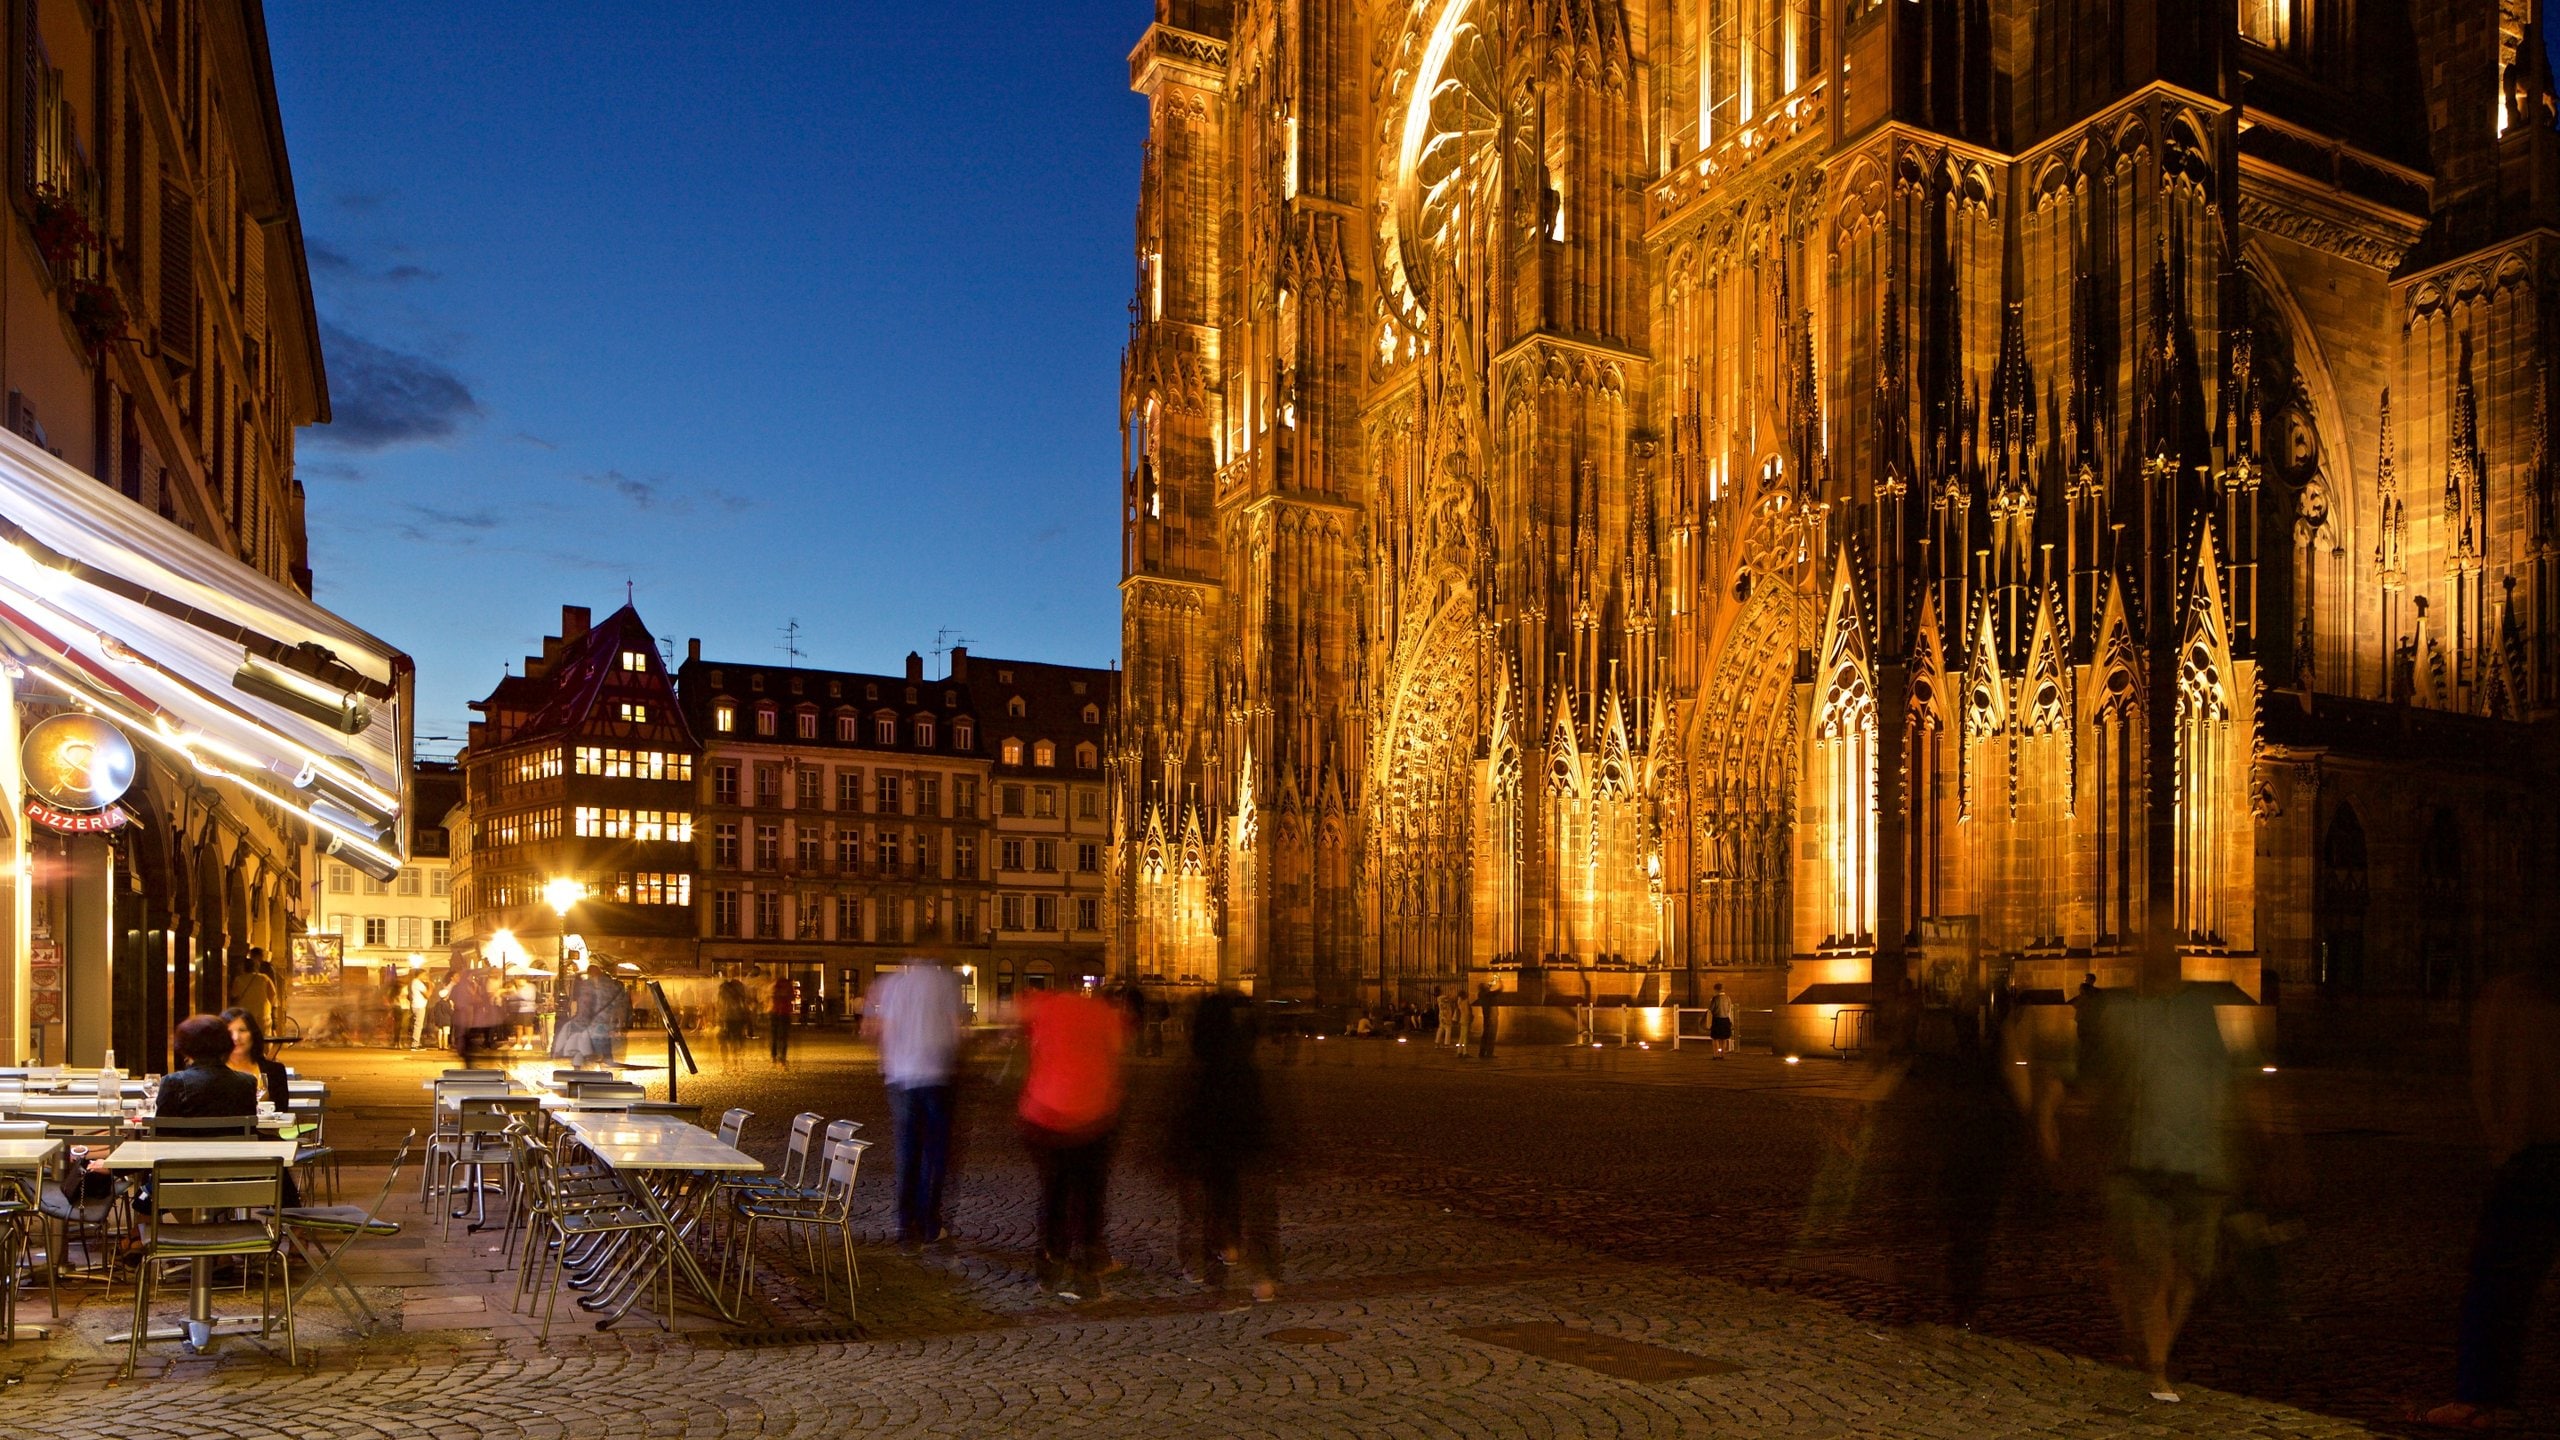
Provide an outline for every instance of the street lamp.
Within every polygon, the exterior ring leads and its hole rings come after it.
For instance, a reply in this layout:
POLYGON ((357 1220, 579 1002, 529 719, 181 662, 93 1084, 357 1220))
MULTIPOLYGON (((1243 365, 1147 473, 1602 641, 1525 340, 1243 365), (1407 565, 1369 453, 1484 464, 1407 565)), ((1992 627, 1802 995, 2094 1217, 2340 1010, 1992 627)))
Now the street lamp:
POLYGON ((566 877, 554 877, 546 883, 543 892, 545 899, 559 917, 557 958, 554 975, 554 1017, 555 1035, 558 1022, 558 1008, 565 991, 567 968, 568 917, 575 905, 587 895, 587 887, 579 881, 566 877))

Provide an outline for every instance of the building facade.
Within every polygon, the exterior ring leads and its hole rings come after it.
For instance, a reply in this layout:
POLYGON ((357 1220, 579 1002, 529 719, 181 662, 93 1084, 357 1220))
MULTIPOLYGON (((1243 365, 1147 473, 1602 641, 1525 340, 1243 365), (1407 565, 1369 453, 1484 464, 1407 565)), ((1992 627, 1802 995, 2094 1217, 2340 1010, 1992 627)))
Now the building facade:
POLYGON ((793 975, 827 1014, 846 1015, 880 971, 932 953, 958 966, 975 1005, 1003 1005, 1020 989, 1073 984, 1103 975, 1103 849, 1108 837, 1100 758, 1113 677, 1110 671, 972 656, 955 647, 941 679, 927 678, 922 656, 910 653, 902 675, 839 672, 704 660, 692 642, 678 678, 689 721, 706 742, 696 843, 703 888, 702 939, 705 963, 721 973, 793 975))
POLYGON ((459 802, 463 783, 458 765, 420 760, 412 772, 412 801, 417 821, 408 862, 392 876, 378 877, 339 860, 319 861, 322 879, 310 926, 313 935, 334 937, 344 967, 356 983, 379 986, 384 970, 443 969, 454 943, 453 860, 449 834, 441 822, 459 802))
POLYGON ((695 639, 677 676, 687 718, 706 746, 696 792, 695 861, 703 887, 697 915, 703 961, 713 971, 757 982, 787 973, 800 984, 804 1002, 838 1018, 849 1013, 884 964, 894 967, 922 953, 944 956, 976 983, 989 956, 989 761, 968 682, 968 656, 955 650, 950 675, 928 681, 920 655, 909 654, 903 674, 867 674, 705 660, 695 639))
MULTIPOLYGON (((382 721, 382 750, 342 773, 370 797, 349 833, 377 868, 399 862, 408 662, 312 607, 301 488, 295 477, 295 430, 330 418, 319 335, 262 12, 257 0, 30 0, 7 11, 7 243, 0 245, 0 422, 36 456, 71 467, 147 523, 100 519, 100 548, 77 557, 126 582, 101 594, 131 597, 157 566, 191 570, 190 608, 200 619, 244 625, 265 657, 319 691, 357 695, 382 721), (279 644, 283 608, 339 634, 317 653, 279 644)), ((211 772, 147 743, 122 809, 138 822, 110 832, 63 834, 38 826, 20 837, 31 893, 7 898, 10 971, 0 990, 0 1055, 14 1056, 25 1037, 47 1058, 163 1057, 174 1019, 224 1004, 228 972, 253 948, 284 965, 317 909, 318 835, 283 771, 273 780, 235 758, 211 772)), ((30 685, 11 692, 23 724, 79 707, 130 722, 115 700, 30 685)), ((216 727, 242 720, 227 670, 195 694, 216 727)), ((16 619, 12 659, 63 656, 16 619)), ((150 654, 140 624, 107 623, 125 651, 150 654)), ((9 473, 42 479, 46 467, 11 454, 9 473)), ((14 540, 34 527, 27 506, 10 505, 14 540)), ((163 712, 169 735, 201 733, 163 712)))
POLYGON ((686 721, 658 644, 628 604, 596 623, 587 607, 563 606, 560 631, 473 708, 480 714, 458 759, 467 789, 468 854, 454 902, 458 958, 518 962, 549 970, 573 934, 593 959, 653 971, 692 968, 696 962, 695 804, 701 749, 686 721), (566 880, 569 909, 561 910, 553 885, 566 880))
POLYGON ((2128 976, 2145 932, 2172 929, 2197 978, 2444 995, 2533 936, 2555 844, 2547 784, 2560 694, 2552 409, 2560 138, 2537 0, 2070 4, 2023 0, 1162 0, 1130 63, 1151 115, 1137 225, 1138 293, 1123 371, 1125 678, 1112 750, 1114 947, 1124 969, 1347 997, 1483 982, 1548 996, 1692 997, 1710 977, 1761 999, 1863 998, 1907 980, 1939 993, 2128 976))

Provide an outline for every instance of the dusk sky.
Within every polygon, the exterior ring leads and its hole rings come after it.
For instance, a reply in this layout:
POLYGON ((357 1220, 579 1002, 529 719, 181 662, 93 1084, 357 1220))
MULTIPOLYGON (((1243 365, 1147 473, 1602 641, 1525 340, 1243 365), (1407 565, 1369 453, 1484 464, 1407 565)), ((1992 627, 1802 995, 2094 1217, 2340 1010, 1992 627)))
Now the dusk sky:
POLYGON ((1147 0, 1002 0, 996 3, 414 5, 375 0, 286 0, 266 12, 334 396, 336 424, 303 432, 301 458, 319 599, 418 659, 421 736, 461 736, 467 707, 555 625, 563 601, 609 611, 632 581, 641 613, 664 639, 700 635, 711 655, 779 663, 788 619, 811 667, 891 670, 947 627, 983 653, 1101 665, 1117 654, 1115 388, 1131 283, 1130 229, 1146 119, 1123 59, 1152 14, 1147 0))

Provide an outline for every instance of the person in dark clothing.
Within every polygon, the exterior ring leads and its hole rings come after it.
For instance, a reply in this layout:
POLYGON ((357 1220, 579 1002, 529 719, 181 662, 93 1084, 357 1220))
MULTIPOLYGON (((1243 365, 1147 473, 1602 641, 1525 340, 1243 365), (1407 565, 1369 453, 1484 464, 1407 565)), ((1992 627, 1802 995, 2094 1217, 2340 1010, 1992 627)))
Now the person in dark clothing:
POLYGON ((1268 1302, 1276 1297, 1276 1214, 1268 1166, 1273 1131, 1258 1061, 1259 1027, 1250 1000, 1234 991, 1222 991, 1201 1001, 1193 1014, 1185 1100, 1175 1122, 1175 1140, 1186 1211, 1186 1274, 1207 1284, 1223 1265, 1246 1273, 1255 1300, 1268 1302))
POLYGON ((172 1040, 178 1057, 189 1063, 162 1079, 154 1113, 160 1118, 224 1118, 253 1116, 257 1113, 259 1079, 228 1067, 234 1044, 228 1023, 215 1015, 198 1015, 181 1022, 172 1040))
POLYGON ((225 1063, 231 1070, 249 1075, 258 1081, 259 1097, 278 1109, 289 1108, 289 1078, 285 1065, 267 1055, 265 1033, 254 1012, 234 1006, 220 1015, 226 1026, 233 1045, 225 1063))
POLYGON ((1479 1026, 1477 1056, 1482 1059, 1493 1059, 1495 1048, 1495 988, 1489 983, 1481 987, 1477 1000, 1479 1026))
POLYGON ((799 987, 790 976, 777 974, 769 992, 768 1003, 769 1037, 769 1059, 775 1065, 788 1064, 790 1033, 798 1003, 799 987))

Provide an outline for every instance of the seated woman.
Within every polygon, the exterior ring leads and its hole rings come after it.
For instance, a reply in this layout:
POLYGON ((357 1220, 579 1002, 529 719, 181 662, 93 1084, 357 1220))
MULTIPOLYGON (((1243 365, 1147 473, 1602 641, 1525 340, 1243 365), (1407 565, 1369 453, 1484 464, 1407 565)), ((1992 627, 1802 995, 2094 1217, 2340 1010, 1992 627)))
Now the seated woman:
POLYGON ((260 1086, 256 1077, 230 1068, 235 1046, 232 1031, 222 1018, 211 1015, 195 1015, 180 1023, 173 1037, 173 1048, 186 1065, 161 1080, 155 1114, 163 1118, 226 1118, 256 1115, 260 1086))
POLYGON ((227 1024, 231 1048, 225 1064, 230 1070, 248 1075, 258 1081, 259 1098, 280 1110, 289 1108, 289 1076, 281 1062, 268 1056, 264 1031, 256 1015, 247 1009, 234 1007, 223 1011, 220 1018, 227 1024))

